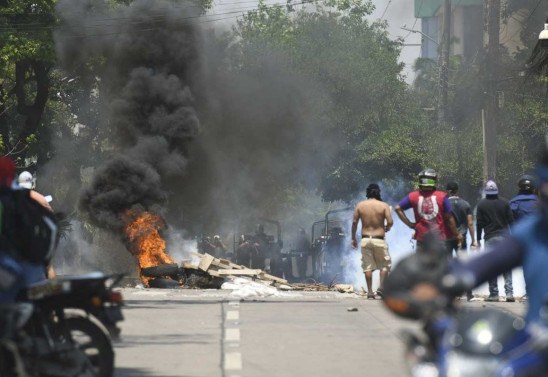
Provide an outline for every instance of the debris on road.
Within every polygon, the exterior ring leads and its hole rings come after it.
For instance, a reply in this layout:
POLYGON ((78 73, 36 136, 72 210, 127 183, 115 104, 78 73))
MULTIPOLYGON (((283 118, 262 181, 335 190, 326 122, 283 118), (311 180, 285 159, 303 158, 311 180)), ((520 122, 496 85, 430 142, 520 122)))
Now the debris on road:
POLYGON ((244 266, 233 263, 229 260, 216 258, 209 254, 205 254, 193 253, 193 256, 197 257, 199 261, 197 265, 189 262, 185 262, 181 265, 183 269, 192 269, 199 270, 208 274, 213 277, 234 278, 238 277, 243 278, 249 278, 255 282, 259 282, 265 285, 274 287, 280 290, 311 291, 330 291, 335 290, 342 293, 354 293, 354 289, 352 285, 348 284, 330 284, 329 286, 315 281, 311 279, 309 283, 290 283, 285 279, 271 275, 259 269, 251 269, 244 266))
MULTIPOLYGON (((247 282, 248 290, 258 290, 257 286, 249 283, 251 282, 280 291, 337 291, 343 293, 354 293, 353 285, 346 284, 335 284, 334 280, 329 286, 310 279, 306 282, 300 283, 290 283, 285 279, 267 273, 260 269, 252 269, 245 266, 236 264, 226 259, 216 258, 209 254, 192 253, 194 259, 183 261, 180 265, 174 264, 166 264, 142 269, 142 275, 151 278, 149 286, 154 287, 173 288, 166 280, 191 288, 206 288, 239 289, 247 282)), ((271 295, 267 291, 257 293, 243 292, 242 295, 271 295)))
POLYGON ((287 295, 288 293, 284 294, 274 287, 266 285, 262 282, 253 281, 245 278, 237 277, 222 284, 221 289, 233 290, 231 291, 230 296, 242 299, 253 297, 279 297, 283 295, 287 295))
POLYGON ((256 281, 258 280, 267 285, 279 286, 282 285, 288 285, 288 280, 268 274, 260 269, 251 269, 241 265, 236 264, 228 260, 216 258, 209 254, 205 254, 193 253, 193 256, 198 257, 199 261, 198 265, 195 265, 189 262, 184 262, 181 267, 184 269, 199 270, 204 272, 213 277, 249 277, 256 281))

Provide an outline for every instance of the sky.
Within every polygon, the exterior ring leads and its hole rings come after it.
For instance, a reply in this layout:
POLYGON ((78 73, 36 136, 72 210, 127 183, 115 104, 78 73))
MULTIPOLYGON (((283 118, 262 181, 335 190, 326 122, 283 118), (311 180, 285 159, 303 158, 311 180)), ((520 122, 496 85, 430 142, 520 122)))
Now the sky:
MULTIPOLYGON (((403 27, 416 30, 420 30, 421 26, 420 21, 414 18, 414 1, 410 0, 374 0, 373 2, 376 8, 370 18, 372 20, 382 19, 388 21, 388 31, 393 39, 400 37, 405 38, 405 44, 402 49, 400 59, 405 65, 403 73, 406 77, 406 82, 412 83, 415 77, 412 68, 414 62, 420 55, 420 46, 412 46, 421 43, 421 38, 419 33, 413 33, 400 29, 403 27)), ((229 27, 236 21, 240 13, 237 11, 242 11, 254 9, 257 5, 257 0, 214 0, 214 5, 209 13, 216 26, 229 27)), ((285 4, 284 0, 264 0, 268 4, 285 4)))
POLYGON ((400 29, 403 27, 415 30, 421 30, 421 20, 414 17, 414 1, 410 0, 375 0, 374 2, 376 9, 372 16, 373 20, 381 18, 388 21, 388 30, 393 39, 399 37, 405 38, 405 45, 410 45, 403 47, 400 59, 405 65, 404 73, 406 76, 406 81, 411 84, 414 79, 414 73, 412 69, 414 62, 420 55, 420 46, 412 46, 412 45, 421 43, 421 37, 419 33, 413 33, 400 29))

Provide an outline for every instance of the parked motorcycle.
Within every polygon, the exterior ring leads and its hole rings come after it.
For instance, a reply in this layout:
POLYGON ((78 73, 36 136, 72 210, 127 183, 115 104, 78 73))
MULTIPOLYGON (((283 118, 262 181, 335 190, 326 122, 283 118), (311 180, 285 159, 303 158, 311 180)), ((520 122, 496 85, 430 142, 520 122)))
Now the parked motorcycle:
POLYGON ((5 305, 0 312, 0 376, 88 376, 109 377, 113 375, 114 367, 114 355, 110 334, 118 336, 119 330, 116 323, 124 319, 121 312, 122 298, 121 293, 112 290, 124 275, 114 275, 93 274, 81 276, 60 278, 45 281, 28 288, 24 302, 5 305))
POLYGON ((426 252, 414 254, 400 261, 385 282, 384 303, 393 312, 401 316, 422 321, 422 332, 404 331, 403 338, 405 345, 405 358, 410 375, 415 377, 547 377, 546 360, 548 356, 548 332, 545 326, 526 326, 524 319, 511 313, 490 307, 478 308, 459 308, 449 294, 443 294, 444 279, 448 279, 446 256, 439 248, 443 247, 434 240, 426 252))

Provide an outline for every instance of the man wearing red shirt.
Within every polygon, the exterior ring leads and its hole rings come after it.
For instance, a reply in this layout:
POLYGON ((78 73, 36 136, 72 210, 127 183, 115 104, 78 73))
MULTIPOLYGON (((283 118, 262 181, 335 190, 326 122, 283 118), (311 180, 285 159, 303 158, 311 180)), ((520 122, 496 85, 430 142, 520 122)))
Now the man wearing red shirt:
POLYGON ((419 190, 410 193, 396 206, 395 211, 398 216, 407 226, 415 231, 414 238, 417 242, 417 251, 421 250, 424 236, 431 230, 437 232, 440 238, 447 241, 456 238, 459 245, 463 240, 463 236, 458 232, 455 220, 452 214, 452 208, 446 192, 436 190, 437 180, 437 173, 432 169, 425 169, 419 173, 419 190), (415 222, 410 221, 404 211, 410 208, 413 208, 415 222))

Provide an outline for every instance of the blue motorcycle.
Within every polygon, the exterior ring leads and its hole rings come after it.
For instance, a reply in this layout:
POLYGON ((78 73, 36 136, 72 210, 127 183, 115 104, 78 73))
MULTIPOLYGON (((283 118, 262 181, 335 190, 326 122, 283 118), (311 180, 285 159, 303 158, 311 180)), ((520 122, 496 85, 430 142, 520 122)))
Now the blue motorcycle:
MULTIPOLYGON (((447 260, 443 253, 438 251, 444 246, 432 239, 429 251, 410 255, 398 263, 385 282, 384 303, 389 310, 402 317, 418 320, 422 323, 422 331, 418 332, 405 331, 402 336, 405 343, 405 357, 411 377, 548 377, 548 324, 526 324, 523 318, 492 307, 474 308, 457 306, 453 296, 444 291, 444 287, 450 285, 443 281, 451 277, 447 272, 447 260)), ((548 303, 545 320, 548 323, 548 303)))

